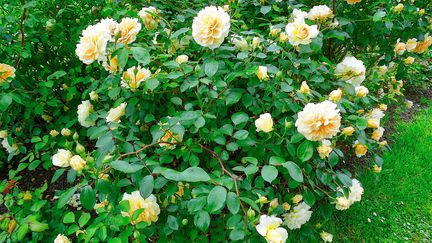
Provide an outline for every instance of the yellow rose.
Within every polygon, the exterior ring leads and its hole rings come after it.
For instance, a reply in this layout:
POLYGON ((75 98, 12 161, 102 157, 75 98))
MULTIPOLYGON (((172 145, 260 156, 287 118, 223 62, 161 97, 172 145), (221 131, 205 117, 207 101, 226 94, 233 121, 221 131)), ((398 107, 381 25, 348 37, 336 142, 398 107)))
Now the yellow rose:
POLYGON ((379 108, 383 111, 386 111, 388 108, 389 107, 385 104, 380 104, 379 108))
POLYGON ((63 167, 67 167, 70 165, 70 161, 72 157, 72 153, 70 151, 62 149, 59 149, 57 153, 58 154, 53 155, 52 159, 52 163, 54 166, 63 167))
POLYGON ((141 29, 141 25, 136 18, 123 18, 121 22, 119 24, 120 38, 117 40, 121 43, 125 44, 129 44, 135 41, 138 34, 141 29))
POLYGON ((281 29, 279 28, 277 28, 273 26, 271 26, 270 29, 270 35, 274 37, 278 36, 281 31, 281 29))
POLYGON ((155 196, 152 194, 147 198, 145 199, 141 196, 139 191, 135 191, 130 194, 124 193, 122 201, 126 200, 130 202, 129 203, 130 208, 128 212, 121 211, 123 216, 127 216, 131 217, 136 210, 141 209, 145 210, 140 214, 136 220, 132 221, 132 225, 141 222, 146 222, 150 226, 152 222, 156 222, 160 213, 160 209, 155 196))
POLYGON ((5 82, 10 78, 14 78, 15 76, 15 68, 9 65, 2 63, 0 63, 0 85, 1 85, 5 82))
POLYGON ((80 173, 85 166, 86 165, 86 161, 85 161, 78 155, 74 155, 70 160, 70 164, 71 168, 80 173))
POLYGON ((149 7, 145 7, 140 10, 138 14, 138 15, 141 19, 143 21, 144 25, 148 30, 152 30, 157 29, 158 24, 160 20, 159 19, 157 16, 159 12, 157 9, 151 6, 149 7))
POLYGON ((301 194, 297 194, 292 198, 292 202, 296 204, 300 203, 303 199, 302 195, 301 194))
POLYGON ((418 12, 420 16, 423 16, 425 13, 425 9, 420 9, 418 12))
POLYGON ((371 138, 376 141, 379 141, 383 135, 385 130, 384 128, 380 127, 377 128, 377 129, 373 131, 371 138))
POLYGON ((380 147, 384 147, 384 146, 388 145, 388 143, 385 139, 383 142, 382 140, 379 144, 380 147))
POLYGON ((347 127, 342 129, 342 133, 347 136, 351 136, 355 131, 355 130, 354 128, 350 126, 351 127, 347 127))
POLYGON ((298 113, 298 118, 295 123, 297 130, 309 140, 312 141, 319 141, 323 139, 330 138, 336 135, 339 131, 340 126, 341 118, 337 105, 327 100, 317 104, 311 103, 307 104, 302 111, 298 113))
POLYGON ((333 90, 329 95, 329 100, 330 100, 337 103, 338 102, 339 102, 343 95, 343 93, 341 89, 336 89, 338 90, 333 90))
POLYGON ((72 134, 70 130, 68 128, 64 128, 61 130, 61 134, 64 136, 70 136, 72 134))
POLYGON ((116 74, 119 70, 120 68, 118 64, 118 60, 117 56, 113 56, 115 57, 109 57, 108 60, 110 62, 104 61, 102 65, 106 71, 108 71, 113 74, 116 74))
POLYGON ((342 197, 340 197, 336 198, 336 209, 339 210, 344 210, 348 209, 351 205, 352 204, 349 199, 344 196, 342 197))
POLYGON ((382 171, 382 167, 375 165, 373 165, 373 172, 378 173, 380 173, 382 171))
POLYGON ((301 84, 300 91, 305 94, 309 94, 310 93, 310 89, 306 81, 303 81, 301 84))
POLYGON ((288 36, 287 34, 282 32, 282 33, 279 34, 279 42, 284 43, 288 41, 288 36))
POLYGON ((23 200, 28 201, 32 200, 32 193, 31 195, 30 191, 26 191, 23 196, 23 200))
POLYGON ((321 145, 317 147, 317 150, 321 159, 323 159, 329 156, 332 151, 331 142, 328 140, 324 139, 321 145))
POLYGON ((291 209, 291 205, 289 203, 285 202, 282 204, 282 206, 285 211, 289 211, 291 209))
POLYGON ((367 88, 363 86, 360 86, 355 88, 355 92, 357 97, 362 98, 368 95, 369 91, 368 88, 367 88))
POLYGON ((368 149, 366 145, 362 144, 358 141, 356 141, 353 147, 354 147, 355 151, 357 157, 361 157, 365 155, 367 153, 367 149, 368 149))
POLYGON ((5 130, 1 130, 0 133, 0 139, 6 138, 8 136, 8 132, 5 130))
POLYGON ((59 132, 55 130, 52 130, 51 129, 50 134, 52 137, 56 137, 59 133, 59 132))
POLYGON ((228 35, 230 27, 230 17, 224 9, 220 7, 210 6, 201 10, 193 20, 192 29, 192 35, 194 39, 199 45, 213 49, 218 48, 223 42, 226 36, 228 35))
POLYGON ((268 79, 267 68, 266 66, 259 66, 256 74, 258 78, 258 79, 263 80, 264 80, 268 79))
POLYGON ((266 133, 273 131, 273 121, 270 113, 264 113, 266 114, 261 114, 257 120, 255 121, 256 131, 258 132, 262 131, 266 133))
POLYGON ((176 135, 174 134, 168 129, 165 133, 163 137, 160 138, 159 142, 163 142, 159 144, 162 148, 163 147, 170 149, 174 149, 175 147, 175 145, 169 143, 175 143, 180 139, 179 135, 176 135), (167 143, 162 143, 165 142, 167 143))
POLYGON ((260 43, 260 38, 258 37, 254 37, 252 40, 252 48, 255 49, 259 47, 260 43))
POLYGON ((303 18, 295 18, 293 22, 287 24, 286 29, 286 33, 287 33, 290 44, 294 46, 299 46, 300 44, 305 45, 309 44, 313 41, 311 40, 317 37, 319 33, 318 26, 316 25, 308 26, 310 25, 306 24, 303 18))
POLYGON ((320 22, 324 21, 329 18, 333 18, 333 13, 331 9, 328 6, 324 5, 317 5, 319 6, 315 6, 311 9, 310 10, 308 14, 308 19, 315 21, 319 21, 320 22))
POLYGON ((407 65, 413 64, 415 60, 415 58, 413 57, 406 57, 408 58, 404 59, 404 63, 407 65))
POLYGON ((399 4, 393 8, 394 11, 400 13, 403 11, 404 7, 405 6, 401 3, 399 4))
POLYGON ((405 52, 406 48, 406 44, 402 42, 399 42, 399 39, 395 46, 394 50, 396 54, 401 55, 405 52))
POLYGON ((70 243, 71 241, 65 236, 61 234, 58 234, 56 238, 54 239, 54 243, 70 243))
POLYGON ((111 108, 108 113, 108 117, 107 115, 106 120, 108 122, 113 122, 117 123, 121 122, 120 118, 125 115, 125 109, 128 103, 124 102, 119 105, 119 106, 115 108, 111 108))
POLYGON ((279 199, 275 198, 274 199, 270 201, 269 206, 271 209, 276 208, 279 204, 278 200, 279 199))
POLYGON ((367 123, 367 127, 370 128, 374 128, 374 129, 379 127, 379 125, 380 121, 377 119, 368 119, 367 123))
POLYGON ((428 49, 432 44, 432 37, 427 34, 424 36, 424 40, 422 42, 418 42, 416 48, 412 51, 419 54, 421 54, 428 50, 428 49))
POLYGON ((347 0, 347 3, 351 5, 358 3, 359 3, 363 0, 347 0))
POLYGON ((324 231, 320 233, 320 235, 323 241, 326 242, 332 242, 333 240, 333 235, 327 232, 324 231))
POLYGON ((138 65, 139 66, 134 66, 128 69, 122 74, 121 85, 123 87, 131 89, 131 91, 134 91, 139 88, 141 83, 149 79, 151 75, 151 71, 149 69, 143 68, 142 68, 138 65))
POLYGON ((99 99, 99 95, 94 91, 91 91, 89 94, 91 100, 93 101, 97 101, 99 99))
POLYGON ((406 50, 409 52, 411 52, 416 48, 417 44, 417 39, 415 38, 411 38, 413 39, 409 39, 406 43, 406 50))

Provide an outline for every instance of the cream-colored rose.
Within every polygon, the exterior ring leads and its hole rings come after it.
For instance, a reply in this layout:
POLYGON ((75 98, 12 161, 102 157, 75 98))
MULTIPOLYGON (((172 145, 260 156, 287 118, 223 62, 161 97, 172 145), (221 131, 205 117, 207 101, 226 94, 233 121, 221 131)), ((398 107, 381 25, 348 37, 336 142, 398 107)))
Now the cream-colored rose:
POLYGON ((159 11, 155 7, 151 6, 149 7, 145 7, 140 10, 138 14, 138 15, 141 19, 143 21, 144 25, 148 30, 152 30, 157 29, 158 24, 160 20, 158 17, 159 11))
POLYGON ((335 72, 336 77, 338 77, 340 81, 344 81, 351 84, 355 87, 357 87, 361 85, 361 84, 365 79, 366 68, 365 67, 362 61, 355 58, 356 57, 346 56, 341 63, 337 64, 335 72))
POLYGON ((377 165, 373 165, 373 169, 372 167, 373 172, 378 173, 380 173, 382 171, 382 167, 377 165))
POLYGON ((257 129, 255 130, 258 132, 262 131, 266 133, 273 131, 273 120, 270 113, 264 113, 266 114, 261 114, 257 120, 256 118, 255 125, 257 129))
POLYGON ((349 126, 350 127, 346 127, 342 129, 342 133, 347 136, 349 136, 354 135, 352 134, 356 131, 355 130, 353 127, 349 126))
POLYGON ((243 51, 247 51, 249 48, 248 43, 244 37, 237 35, 233 35, 231 39, 231 42, 238 50, 243 51))
POLYGON ((9 154, 14 154, 14 155, 19 153, 18 148, 19 148, 17 143, 10 144, 7 138, 4 138, 1 144, 6 150, 9 154))
POLYGON ((90 64, 97 60, 98 61, 106 61, 106 47, 108 42, 111 38, 110 32, 107 29, 105 24, 100 23, 98 24, 89 26, 83 31, 81 36, 80 41, 77 45, 75 51, 76 54, 82 62, 86 64, 90 64))
POLYGON ((121 43, 125 44, 129 44, 135 41, 138 34, 141 29, 141 25, 136 18, 130 18, 126 17, 128 18, 123 18, 119 25, 120 37, 118 40, 121 43))
POLYGON ((385 129, 381 127, 378 127, 377 129, 373 131, 371 138, 376 141, 379 141, 383 135, 385 131, 385 129))
POLYGON ((301 83, 300 92, 301 92, 305 94, 309 94, 310 93, 310 89, 306 81, 304 81, 301 83))
POLYGON ((348 4, 352 5, 358 3, 359 3, 363 0, 346 0, 348 4))
POLYGON ((289 211, 291 209, 291 205, 289 203, 285 202, 282 204, 282 208, 286 211, 289 211))
POLYGON ((289 39, 287 34, 283 32, 282 31, 279 35, 279 42, 284 43, 288 42, 289 39))
POLYGON ((355 150, 355 153, 357 157, 361 157, 365 155, 366 154, 368 149, 366 145, 362 144, 358 141, 355 141, 355 144, 353 146, 355 150))
POLYGON ((409 52, 411 52, 416 48, 417 44, 417 39, 415 38, 411 38, 413 39, 409 39, 406 43, 406 50, 409 52))
POLYGON ((394 11, 400 13, 403 11, 404 7, 405 6, 401 3, 399 4, 393 8, 394 11))
POLYGON ((387 144, 388 146, 388 142, 385 140, 380 142, 379 141, 379 146, 382 147, 386 146, 387 144))
POLYGON ((100 21, 100 24, 104 25, 111 36, 110 41, 114 41, 115 38, 119 31, 119 23, 114 20, 110 18, 105 18, 100 21))
POLYGON ((15 76, 15 68, 9 65, 2 63, 0 63, 0 85, 1 85, 7 81, 10 82, 9 78, 14 78, 15 76))
POLYGON ((187 55, 179 55, 178 57, 177 55, 176 61, 179 65, 180 64, 188 62, 189 58, 187 55))
POLYGON ((379 107, 380 110, 385 111, 389 108, 388 107, 386 104, 380 104, 379 107))
POLYGON ((369 92, 368 88, 367 88, 363 86, 357 86, 359 87, 355 87, 355 92, 357 97, 362 98, 367 96, 369 92))
POLYGON ((336 198, 336 209, 339 210, 344 210, 349 209, 350 205, 351 207, 351 202, 349 201, 347 197, 343 196, 341 197, 336 198))
POLYGON ((292 198, 292 202, 296 204, 300 203, 303 199, 302 195, 301 194, 297 194, 292 198))
POLYGON ((396 54, 401 55, 405 52, 406 48, 406 44, 402 42, 401 42, 398 40, 395 46, 394 50, 396 54))
POLYGON ((99 99, 99 95, 94 91, 91 91, 89 94, 91 100, 93 101, 97 101, 99 99))
POLYGON ((151 71, 149 69, 143 68, 142 68, 138 65, 139 66, 134 66, 128 69, 124 72, 123 73, 121 81, 121 86, 127 88, 131 89, 131 91, 134 91, 139 88, 141 83, 144 81, 149 79, 151 75, 151 71))
POLYGON ((128 103, 124 102, 115 108, 111 108, 108 113, 108 115, 106 118, 106 122, 113 122, 117 123, 121 122, 120 118, 125 115, 125 111, 127 104, 128 103))
POLYGON ((432 44, 432 37, 427 34, 424 36, 424 40, 420 42, 418 42, 416 48, 412 51, 419 54, 421 54, 427 51, 428 49, 432 44))
POLYGON ((302 111, 298 113, 298 118, 295 124, 298 131, 306 137, 306 139, 313 141, 319 141, 323 139, 330 138, 337 134, 339 131, 341 119, 337 105, 329 101, 325 101, 317 104, 310 103, 306 105, 302 111))
POLYGON ((332 242, 333 240, 333 235, 327 232, 324 231, 320 233, 320 235, 321 239, 325 242, 332 242))
POLYGON ((308 13, 299 9, 293 9, 293 11, 291 15, 291 19, 290 20, 300 19, 304 19, 308 18, 308 13))
POLYGON ((86 165, 86 161, 79 156, 80 155, 76 155, 71 158, 69 163, 71 167, 71 168, 80 173, 85 166, 86 165))
POLYGON ((127 216, 131 217, 136 210, 141 209, 145 210, 139 215, 137 219, 132 222, 134 224, 141 222, 146 222, 150 226, 152 222, 156 222, 158 220, 158 216, 160 213, 160 209, 156 197, 152 194, 147 198, 145 199, 141 196, 139 191, 135 191, 130 194, 124 193, 122 201, 127 200, 130 206, 129 212, 121 212, 123 216, 127 216))
POLYGON ((275 207, 279 206, 279 203, 278 198, 275 198, 271 200, 269 204, 269 207, 272 209, 277 208, 275 207))
POLYGON ((381 75, 385 74, 388 70, 388 67, 385 65, 381 65, 383 66, 379 66, 378 70, 381 75))
POLYGON ((54 238, 54 243, 68 243, 72 242, 64 235, 60 234, 59 233, 55 239, 54 238))
POLYGON ((372 128, 375 129, 379 127, 380 123, 381 122, 377 119, 368 119, 367 122, 367 126, 368 128, 372 128))
POLYGON ((337 103, 338 102, 340 101, 343 95, 343 93, 341 89, 336 89, 338 90, 333 90, 329 95, 329 100, 337 103))
POLYGON ((108 71, 113 74, 116 74, 120 69, 118 62, 118 60, 117 56, 113 56, 115 57, 109 57, 108 60, 103 62, 102 65, 106 71, 108 71))
POLYGON ((333 150, 331 146, 331 142, 328 140, 324 139, 321 145, 317 147, 317 150, 321 159, 323 159, 329 157, 329 156, 332 151, 333 150))
POLYGON ((414 63, 415 59, 414 57, 408 57, 405 59, 404 60, 405 65, 410 65, 414 63))
POLYGON ((8 136, 8 132, 5 130, 1 130, 0 133, 0 139, 3 139, 7 137, 8 136))
POLYGON ((225 38, 228 34, 230 29, 230 16, 220 7, 210 6, 201 10, 194 19, 192 26, 192 35, 194 39, 199 45, 213 49, 218 48, 223 42, 225 38))
POLYGON ((299 46, 300 44, 305 45, 307 45, 311 43, 313 39, 317 37, 319 33, 318 26, 316 25, 308 26, 310 25, 306 24, 303 18, 297 18, 293 20, 295 21, 294 22, 288 23, 285 29, 286 32, 288 36, 290 44, 294 46, 299 46))
POLYGON ((66 167, 70 166, 70 159, 72 158, 72 154, 70 151, 63 149, 59 149, 57 153, 58 154, 53 155, 52 160, 52 164, 55 166, 62 167, 66 167))
POLYGON ((263 215, 260 218, 259 224, 256 227, 256 229, 261 236, 265 237, 266 241, 269 243, 285 243, 288 237, 288 235, 287 230, 281 227, 279 227, 282 223, 282 219, 278 218, 279 217, 263 215))
POLYGON ((259 66, 257 70, 256 74, 259 80, 264 80, 268 79, 267 68, 266 66, 259 66))
POLYGON ((327 6, 325 5, 317 5, 319 6, 315 6, 311 9, 310 10, 308 14, 308 19, 321 22, 327 20, 325 19, 331 18, 333 17, 333 13, 331 9, 327 6))
POLYGON ((68 136, 72 135, 72 134, 71 130, 67 128, 63 128, 61 131, 62 136, 68 136))
POLYGON ((81 101, 83 102, 79 105, 78 106, 77 115, 78 113, 78 120, 80 124, 84 127, 89 127, 94 125, 95 123, 95 121, 89 121, 87 120, 90 114, 94 111, 93 106, 90 102, 91 101, 85 100, 87 101, 81 101))

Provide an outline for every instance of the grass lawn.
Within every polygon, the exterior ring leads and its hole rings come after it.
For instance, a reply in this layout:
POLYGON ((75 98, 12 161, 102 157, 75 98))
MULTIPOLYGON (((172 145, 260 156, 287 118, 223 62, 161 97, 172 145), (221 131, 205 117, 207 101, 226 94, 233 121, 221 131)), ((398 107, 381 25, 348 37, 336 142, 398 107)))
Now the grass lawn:
POLYGON ((400 122, 392 136, 391 150, 384 155, 384 163, 382 172, 378 175, 370 170, 356 176, 362 182, 365 192, 361 202, 353 205, 349 210, 336 213, 334 223, 331 227, 335 236, 335 241, 340 242, 432 242, 432 103, 429 101, 429 107, 418 113, 413 121, 409 123, 400 122))

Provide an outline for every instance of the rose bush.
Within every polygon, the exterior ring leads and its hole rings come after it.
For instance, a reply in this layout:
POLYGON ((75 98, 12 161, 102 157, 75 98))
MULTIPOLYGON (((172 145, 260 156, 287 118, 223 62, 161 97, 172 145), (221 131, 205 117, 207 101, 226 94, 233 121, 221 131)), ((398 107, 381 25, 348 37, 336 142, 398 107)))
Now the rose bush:
POLYGON ((393 1, 302 1, 296 4, 290 1, 263 1, 214 1, 212 5, 199 1, 159 1, 142 4, 98 1, 76 2, 66 6, 33 2, 4 5, 5 17, 0 18, 5 34, 1 39, 2 53, 7 57, 0 67, 1 96, 0 100, 2 149, 0 153, 7 176, 0 185, 2 208, 0 239, 15 241, 33 240, 63 242, 75 241, 142 242, 148 241, 205 242, 233 241, 268 242, 334 240, 326 224, 335 210, 346 210, 361 199, 364 189, 350 169, 359 156, 367 159, 376 172, 382 168, 383 161, 380 155, 387 147, 381 122, 388 104, 401 102, 405 87, 426 81, 427 52, 432 40, 428 33, 429 18, 427 1, 397 3, 393 1), (50 175, 40 186, 22 188, 19 181, 26 181, 25 170, 50 175))

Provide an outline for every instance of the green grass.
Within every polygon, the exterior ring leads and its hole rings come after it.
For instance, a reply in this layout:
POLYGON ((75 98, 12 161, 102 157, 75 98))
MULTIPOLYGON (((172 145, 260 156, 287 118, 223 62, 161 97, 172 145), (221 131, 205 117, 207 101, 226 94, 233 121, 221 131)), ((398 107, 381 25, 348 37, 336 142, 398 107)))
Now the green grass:
POLYGON ((356 176, 362 182, 365 192, 361 202, 353 205, 350 209, 342 212, 337 212, 331 227, 334 233, 336 242, 432 242, 432 103, 429 101, 429 107, 418 113, 413 121, 409 123, 400 122, 392 135, 391 151, 385 152, 383 170, 379 175, 369 170, 356 176))

